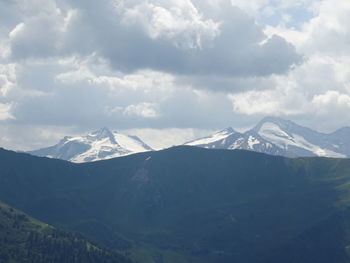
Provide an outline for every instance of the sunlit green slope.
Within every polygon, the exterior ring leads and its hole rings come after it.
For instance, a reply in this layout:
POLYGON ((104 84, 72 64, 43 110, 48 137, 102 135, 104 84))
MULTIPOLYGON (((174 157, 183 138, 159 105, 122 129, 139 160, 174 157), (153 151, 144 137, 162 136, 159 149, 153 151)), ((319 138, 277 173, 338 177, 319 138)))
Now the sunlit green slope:
POLYGON ((34 219, 19 211, 5 204, 0 202, 0 262, 5 263, 17 263, 21 262, 32 263, 72 263, 76 262, 87 263, 103 262, 118 263, 128 263, 132 262, 115 252, 99 248, 87 241, 84 237, 79 234, 56 229, 46 224, 34 219))

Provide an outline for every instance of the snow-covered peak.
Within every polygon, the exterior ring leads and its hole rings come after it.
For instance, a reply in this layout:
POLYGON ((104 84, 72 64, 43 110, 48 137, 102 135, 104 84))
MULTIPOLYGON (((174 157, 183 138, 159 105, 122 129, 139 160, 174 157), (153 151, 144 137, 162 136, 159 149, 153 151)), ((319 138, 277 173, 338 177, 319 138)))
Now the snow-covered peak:
POLYGON ((338 158, 350 156, 350 128, 346 127, 342 128, 331 134, 326 134, 318 132, 306 127, 301 126, 291 121, 276 117, 265 117, 252 129, 244 133, 237 133, 231 128, 226 129, 209 136, 187 143, 189 145, 213 149, 243 149, 290 157, 305 156, 315 156, 336 157, 338 158))
POLYGON ((332 138, 331 134, 323 134, 308 128, 299 125, 291 121, 273 117, 267 117, 262 120, 253 130, 266 140, 269 141, 285 151, 287 156, 312 156, 343 157, 347 156, 343 153, 338 151, 338 145, 332 138))
POLYGON ((154 150, 137 137, 110 131, 107 127, 81 136, 66 136, 57 144, 50 147, 29 152, 34 155, 43 156, 67 160, 75 162, 82 162, 102 160, 131 154, 139 152, 149 151, 154 150))
POLYGON ((216 133, 219 134, 225 134, 229 135, 237 132, 231 127, 229 127, 227 128, 222 130, 216 133))
POLYGON ((198 146, 202 145, 209 144, 217 142, 224 140, 230 136, 236 133, 236 132, 233 128, 229 127, 229 128, 224 129, 206 137, 197 140, 191 141, 186 143, 186 145, 194 146, 198 146))
POLYGON ((136 136, 127 135, 119 133, 114 131, 113 134, 115 140, 121 147, 129 150, 132 152, 142 152, 146 150, 149 151, 153 150, 151 147, 144 143, 141 139, 136 136))
POLYGON ((107 128, 105 127, 101 129, 90 133, 86 136, 89 140, 94 141, 98 141, 107 138, 113 143, 116 143, 113 133, 107 128))
POLYGON ((254 131, 259 133, 260 129, 267 124, 272 124, 279 127, 281 129, 285 131, 289 131, 290 130, 303 128, 305 127, 300 126, 297 124, 289 120, 287 120, 277 117, 270 116, 263 118, 253 129, 254 131))
POLYGON ((286 140, 293 140, 293 138, 277 124, 276 124, 272 122, 264 122, 266 123, 262 123, 258 131, 258 134, 264 138, 268 140, 273 140, 276 142, 278 142, 278 145, 283 146, 284 146, 283 142, 286 140))

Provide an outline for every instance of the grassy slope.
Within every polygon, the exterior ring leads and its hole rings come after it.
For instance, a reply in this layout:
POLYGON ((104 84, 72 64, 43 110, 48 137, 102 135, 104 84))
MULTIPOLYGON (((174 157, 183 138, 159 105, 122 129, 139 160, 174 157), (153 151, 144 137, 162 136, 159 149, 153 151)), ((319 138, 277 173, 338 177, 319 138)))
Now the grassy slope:
POLYGON ((89 242, 79 234, 56 229, 29 216, 1 202, 0 203, 0 262, 5 263, 17 263, 21 262, 32 263, 49 262, 53 263, 92 262, 129 263, 130 261, 124 257, 113 251, 109 251, 98 247, 89 242))

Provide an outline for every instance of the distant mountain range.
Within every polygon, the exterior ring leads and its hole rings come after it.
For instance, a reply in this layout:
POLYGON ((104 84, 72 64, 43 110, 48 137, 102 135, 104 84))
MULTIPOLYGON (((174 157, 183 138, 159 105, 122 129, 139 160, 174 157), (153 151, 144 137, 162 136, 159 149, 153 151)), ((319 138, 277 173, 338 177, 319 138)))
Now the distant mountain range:
POLYGON ((226 129, 203 138, 186 143, 186 145, 195 146, 211 149, 241 149, 289 157, 303 157, 316 156, 342 158, 350 157, 350 127, 345 127, 329 134, 321 133, 299 125, 291 121, 273 117, 266 117, 261 121, 252 129, 244 133, 240 133, 231 128, 226 129))
POLYGON ((106 128, 103 128, 97 131, 93 132, 86 135, 73 137, 69 136, 65 137, 57 144, 50 147, 32 151, 29 151, 30 154, 42 157, 47 157, 66 160, 79 163, 84 162, 94 161, 108 159, 127 155, 140 152, 151 151, 153 149, 135 136, 125 135, 117 132, 113 132, 106 128))
MULTIPOLYGON (((231 127, 215 133, 209 136, 185 143, 185 145, 194 146, 210 149, 227 149, 231 150, 240 149, 247 150, 288 157, 311 157, 316 156, 340 158, 350 157, 350 127, 344 127, 332 133, 327 134, 318 132, 308 128, 299 125, 291 121, 275 117, 267 117, 262 120, 253 128, 243 133, 237 132, 231 127)), ((82 136, 69 137, 65 137, 57 144, 50 147, 28 152, 33 155, 66 160, 79 163, 109 159, 146 151, 152 151, 153 149, 137 137, 123 134, 105 128, 99 130, 82 136)))

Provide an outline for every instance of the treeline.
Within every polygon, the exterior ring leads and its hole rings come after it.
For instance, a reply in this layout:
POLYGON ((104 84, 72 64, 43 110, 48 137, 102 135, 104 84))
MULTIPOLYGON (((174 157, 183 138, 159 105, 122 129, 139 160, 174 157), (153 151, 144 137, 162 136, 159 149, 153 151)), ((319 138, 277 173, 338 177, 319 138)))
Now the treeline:
POLYGON ((132 263, 129 259, 115 251, 101 248, 89 242, 81 235, 77 233, 53 228, 47 225, 33 219, 18 211, 0 203, 0 262, 3 263, 88 263, 132 263))

